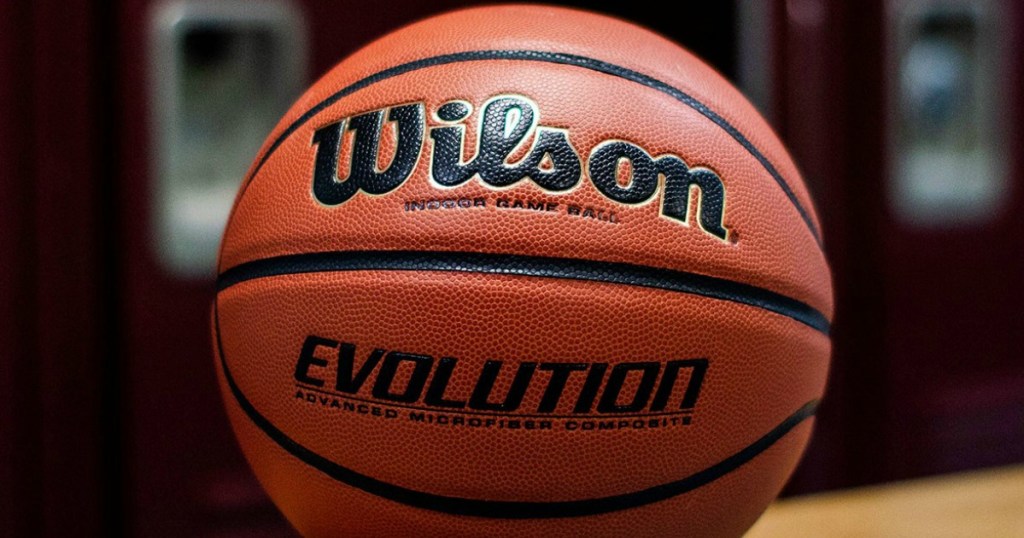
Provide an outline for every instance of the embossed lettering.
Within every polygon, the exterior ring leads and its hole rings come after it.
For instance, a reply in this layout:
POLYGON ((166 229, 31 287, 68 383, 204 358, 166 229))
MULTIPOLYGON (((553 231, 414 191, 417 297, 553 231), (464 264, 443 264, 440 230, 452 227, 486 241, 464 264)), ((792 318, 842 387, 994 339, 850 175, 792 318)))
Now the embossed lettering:
POLYGON ((377 110, 322 127, 315 132, 313 142, 317 147, 313 184, 313 195, 322 204, 332 206, 342 204, 360 191, 377 195, 392 191, 406 181, 413 172, 422 147, 424 131, 423 105, 418 103, 389 108, 386 120, 397 123, 397 136, 394 158, 384 171, 377 168, 385 110, 377 110), (345 178, 339 177, 339 155, 343 134, 347 123, 347 129, 355 132, 351 158, 350 170, 345 178))

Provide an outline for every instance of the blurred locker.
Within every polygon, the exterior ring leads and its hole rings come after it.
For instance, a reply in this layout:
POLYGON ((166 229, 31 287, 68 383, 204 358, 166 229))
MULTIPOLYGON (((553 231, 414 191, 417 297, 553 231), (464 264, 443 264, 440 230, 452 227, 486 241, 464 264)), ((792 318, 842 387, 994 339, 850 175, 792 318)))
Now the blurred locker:
MULTIPOLYGON (((6 210, 0 212, 0 351, 0 413, 0 431, 7 441, 0 441, 0 483, 9 485, 0 489, 0 535, 10 536, 26 532, 26 521, 30 500, 16 492, 24 489, 29 477, 25 476, 29 451, 25 420, 27 403, 24 362, 16 359, 26 356, 26 321, 23 312, 27 303, 26 277, 29 267, 25 237, 28 231, 25 188, 27 176, 24 138, 19 132, 27 126, 27 118, 18 113, 18 103, 26 99, 26 91, 15 84, 1 84, 0 90, 0 133, 0 163, 5 169, 5 178, 0 181, 0 200, 5 200, 6 210)), ((28 36, 14 30, 25 17, 25 12, 13 3, 0 4, 0 81, 18 80, 26 76, 26 65, 21 56, 28 36)))
POLYGON ((111 410, 102 395, 105 370, 111 367, 108 328, 104 250, 108 246, 102 214, 111 214, 104 192, 110 185, 101 128, 108 121, 101 115, 105 72, 96 55, 102 45, 91 2, 80 0, 62 2, 42 0, 0 3, 0 163, 4 166, 0 186, 0 334, 0 498, 0 534, 13 536, 62 535, 71 527, 84 534, 101 534, 105 515, 102 468, 118 444, 116 436, 104 441, 105 414, 111 410))
POLYGON ((894 477, 1007 463, 1024 459, 1024 318, 1020 314, 1024 268, 1024 205, 1021 115, 1024 105, 1020 55, 1024 5, 1000 0, 943 2, 918 0, 893 0, 885 5, 888 178, 884 256, 891 269, 887 283, 887 350, 891 363, 890 471, 894 477))
POLYGON ((1024 209, 1021 114, 1024 109, 1020 54, 1024 9, 1017 1, 876 0, 854 5, 825 0, 778 0, 768 9, 774 43, 771 101, 778 128, 804 172, 820 209, 837 292, 833 369, 829 394, 819 416, 818 433, 793 484, 797 489, 843 486, 1015 462, 1024 459, 1024 318, 1019 314, 1024 270, 1024 209))

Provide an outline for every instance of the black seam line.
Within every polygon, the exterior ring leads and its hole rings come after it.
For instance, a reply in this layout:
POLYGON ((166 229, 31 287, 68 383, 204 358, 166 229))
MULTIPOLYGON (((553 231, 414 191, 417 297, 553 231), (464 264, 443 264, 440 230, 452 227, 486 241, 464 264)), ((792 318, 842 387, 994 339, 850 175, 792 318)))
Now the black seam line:
POLYGON ((424 68, 469 61, 504 60, 536 61, 580 67, 618 77, 650 87, 674 98, 698 112, 723 129, 753 156, 767 171, 787 196, 800 215, 819 247, 822 243, 820 233, 809 214, 781 174, 761 151, 731 123, 696 98, 666 83, 647 75, 618 65, 587 57, 571 54, 529 50, 482 50, 448 54, 420 59, 386 69, 366 77, 338 91, 314 106, 296 120, 276 138, 250 175, 243 191, 278 147, 303 124, 322 111, 344 97, 378 82, 424 68))
MULTIPOLYGON (((330 396, 342 400, 372 404, 382 407, 387 407, 427 412, 434 414, 500 417, 511 419, 531 418, 548 419, 585 419, 589 417, 586 413, 570 414, 572 415, 546 413, 492 412, 468 410, 463 408, 428 407, 404 404, 388 401, 357 397, 348 394, 327 390, 301 383, 294 384, 297 389, 314 392, 326 396, 330 396)), ((602 419, 647 418, 654 418, 674 416, 685 416, 692 415, 693 409, 674 411, 642 413, 612 413, 599 415, 602 419)))
POLYGON ((275 426, 252 405, 241 391, 228 369, 220 334, 218 310, 215 299, 214 316, 218 352, 223 373, 233 397, 249 419, 280 447, 300 460, 337 481, 379 497, 417 508, 456 515, 500 519, 536 519, 582 517, 635 508, 676 497, 708 484, 736 470, 772 446, 798 425, 815 415, 818 404, 818 399, 809 401, 759 439, 727 458, 703 470, 676 481, 628 493, 589 499, 544 502, 488 500, 441 495, 412 489, 382 481, 330 461, 294 440, 275 426))
POLYGON ((384 251, 337 251, 289 255, 246 262, 225 271, 218 277, 217 287, 219 291, 249 280, 274 276, 302 273, 381 270, 390 271, 437 271, 498 274, 517 276, 579 280, 637 286, 698 295, 748 305, 789 317, 827 335, 831 325, 824 315, 806 303, 756 286, 699 274, 624 263, 563 258, 460 252, 384 251))

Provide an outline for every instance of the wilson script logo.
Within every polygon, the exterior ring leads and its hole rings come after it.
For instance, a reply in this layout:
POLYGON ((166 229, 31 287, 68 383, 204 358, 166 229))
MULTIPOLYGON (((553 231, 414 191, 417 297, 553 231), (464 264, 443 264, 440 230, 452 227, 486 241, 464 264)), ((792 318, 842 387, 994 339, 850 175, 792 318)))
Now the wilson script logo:
POLYGON ((312 193, 315 199, 328 207, 343 204, 360 191, 373 195, 385 195, 405 184, 419 165, 427 134, 431 144, 427 164, 430 181, 440 189, 456 188, 476 178, 489 187, 504 188, 529 179, 549 194, 558 194, 572 190, 586 177, 605 198, 618 204, 637 205, 649 202, 661 191, 661 215, 689 227, 692 194, 697 197, 695 221, 704 232, 725 242, 730 234, 723 223, 727 195, 721 178, 709 168, 688 166, 680 157, 671 154, 654 156, 638 144, 616 139, 605 140, 590 149, 585 161, 569 139, 569 130, 541 125, 538 106, 527 98, 515 95, 501 95, 484 102, 476 128, 476 146, 470 153, 466 147, 466 121, 473 112, 472 104, 454 99, 440 106, 432 116, 432 125, 428 126, 424 103, 403 104, 372 111, 320 127, 312 137, 316 151, 312 193), (378 162, 385 122, 394 122, 394 155, 385 169, 378 162), (346 131, 354 131, 349 155, 343 160, 340 155, 346 131), (347 170, 339 170, 340 162, 348 162, 347 170))
POLYGON ((509 363, 500 359, 466 363, 455 357, 436 357, 426 354, 378 348, 360 349, 354 344, 310 334, 303 343, 294 367, 295 400, 338 411, 441 425, 513 429, 537 429, 598 430, 663 428, 690 424, 710 362, 704 358, 661 361, 598 362, 579 360, 560 362, 528 361, 509 363))

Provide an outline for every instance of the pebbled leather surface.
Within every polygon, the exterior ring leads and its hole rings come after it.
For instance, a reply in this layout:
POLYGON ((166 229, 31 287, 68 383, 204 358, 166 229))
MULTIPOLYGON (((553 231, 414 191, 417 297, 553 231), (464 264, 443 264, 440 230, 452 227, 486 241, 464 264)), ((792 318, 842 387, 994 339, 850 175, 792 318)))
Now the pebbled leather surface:
MULTIPOLYGON (((243 450, 262 484, 295 527, 308 536, 738 536, 752 524, 785 483, 809 437, 813 419, 802 421, 752 459, 693 491, 641 506, 581 517, 517 519, 455 515, 401 503, 332 478, 268 436, 232 391, 237 390, 273 427, 333 464, 396 486, 434 495, 497 501, 573 501, 637 492, 701 473, 740 453, 805 405, 821 397, 827 375, 832 296, 828 267, 812 230, 818 226, 806 188, 782 145, 749 103, 713 70, 669 41, 622 21, 562 8, 506 6, 463 10, 424 21, 383 37, 339 64, 301 97, 270 136, 245 181, 226 231, 220 262, 222 284, 214 311, 216 362, 228 411, 243 450), (466 133, 471 154, 477 123, 486 100, 501 95, 521 95, 536 104, 541 126, 564 130, 585 165, 591 150, 607 140, 625 140, 656 156, 670 154, 720 175, 726 191, 724 223, 732 240, 724 241, 699 229, 694 200, 688 225, 661 215, 664 180, 653 197, 635 204, 613 203, 586 178, 566 192, 545 191, 529 180, 498 189, 475 178, 457 187, 441 187, 428 178, 431 143, 425 140, 412 176, 394 191, 376 196, 358 192, 342 204, 326 206, 312 196, 317 128, 386 106, 423 102, 429 129, 441 105, 457 99, 473 106, 466 133), (471 386, 483 362, 623 362, 707 358, 710 364, 690 425, 667 428, 575 431, 453 427, 409 421, 406 407, 393 419, 344 412, 296 398, 296 360, 309 334, 355 344, 357 368, 374 348, 460 359, 450 386, 471 386), (424 58, 476 50, 544 51, 594 58, 662 81, 709 107, 703 111, 642 83, 578 66, 520 59, 488 59, 429 66, 363 85, 318 108, 325 99, 375 73, 424 58), (408 212, 406 202, 442 198, 485 199, 485 206, 408 212), (291 271, 259 269, 279 262, 321 258, 345 262, 291 271), (735 128, 775 169, 787 188, 729 131, 709 118, 709 111, 735 128), (568 204, 615 212, 617 223, 566 215, 568 204), (554 212, 495 207, 501 197, 556 204, 554 212), (812 324, 790 315, 794 307, 814 319, 812 324), (734 295, 700 293, 710 285, 734 295), (408 264, 380 265, 406 255, 408 264)), ((395 153, 393 127, 384 128, 384 154, 395 153)), ((527 392, 522 408, 538 408, 540 391, 527 392)), ((513 374, 504 373, 494 392, 508 392, 513 374)), ((568 380, 566 391, 582 391, 583 375, 568 380)), ((623 391, 638 390, 638 377, 629 377, 623 391)), ((329 380, 336 368, 329 365, 316 370, 329 380)), ((352 140, 342 141, 341 168, 352 140)))

